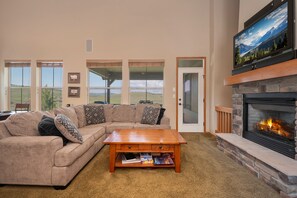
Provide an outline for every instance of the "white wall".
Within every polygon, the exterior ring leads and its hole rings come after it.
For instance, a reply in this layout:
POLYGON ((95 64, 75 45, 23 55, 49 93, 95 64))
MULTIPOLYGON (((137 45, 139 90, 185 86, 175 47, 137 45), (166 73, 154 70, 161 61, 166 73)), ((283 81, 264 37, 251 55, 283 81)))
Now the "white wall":
POLYGON ((213 0, 212 4, 213 14, 211 18, 211 26, 210 30, 211 34, 210 55, 211 57, 209 66, 211 71, 210 76, 209 91, 210 89, 210 97, 208 101, 210 102, 210 131, 214 132, 216 128, 216 113, 214 108, 218 105, 227 107, 231 107, 232 103, 232 90, 230 86, 224 86, 223 82, 226 77, 230 76, 233 68, 233 36, 237 33, 238 25, 238 13, 239 1, 234 0, 230 0, 218 1, 213 0))
MULTIPOLYGON (((233 34, 233 30, 238 25, 233 23, 237 18, 237 4, 233 5, 237 0, 208 1, 202 0, 149 0, 88 0, 84 1, 78 0, 53 0, 49 1, 31 0, 12 0, 8 1, 0 1, 0 50, 1 72, 0 79, 2 91, 1 104, 1 109, 4 109, 4 100, 3 72, 4 60, 11 59, 31 59, 33 68, 32 85, 38 85, 36 78, 36 60, 64 60, 64 74, 63 105, 87 103, 87 78, 86 59, 123 59, 123 80, 128 79, 128 59, 165 59, 164 82, 165 87, 164 94, 164 104, 166 108, 166 115, 171 118, 171 126, 175 128, 175 101, 172 90, 176 81, 175 77, 176 57, 188 57, 198 56, 207 58, 207 98, 216 97, 222 97, 207 103, 207 120, 211 120, 207 124, 207 130, 213 130, 213 126, 208 125, 215 119, 213 112, 215 103, 227 103, 224 97, 230 98, 230 89, 227 93, 222 85, 223 76, 231 74, 230 64, 232 60, 229 34, 233 34), (67 72, 81 72, 81 98, 67 98, 67 72), (216 27, 212 29, 218 32, 211 37, 211 3, 215 5, 214 10, 219 11, 214 16, 215 21, 212 22, 216 27), (91 54, 85 52, 85 39, 94 39, 94 50, 91 54), (217 42, 212 45, 212 56, 210 56, 210 43, 217 42), (218 77, 222 73, 221 80, 219 77, 214 83, 212 78, 218 77), (215 57, 214 62, 209 59, 215 57), (221 89, 221 93, 215 94, 221 89)), ((37 90, 32 90, 32 94, 37 96, 31 100, 35 105, 31 109, 38 109, 37 101, 38 95, 37 90)), ((124 92, 122 96, 122 103, 129 103, 128 93, 124 92)), ((128 84, 123 84, 123 90, 128 90, 128 84)))
POLYGON ((254 15, 263 8, 269 3, 273 0, 240 0, 239 13, 239 19, 238 32, 242 30, 243 30, 244 26, 244 22, 246 21, 254 15))

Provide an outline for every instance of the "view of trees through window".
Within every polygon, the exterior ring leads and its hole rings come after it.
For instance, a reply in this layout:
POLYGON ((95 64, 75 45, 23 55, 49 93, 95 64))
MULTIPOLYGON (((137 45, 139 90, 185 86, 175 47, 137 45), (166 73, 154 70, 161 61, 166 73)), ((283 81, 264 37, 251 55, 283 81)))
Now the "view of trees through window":
POLYGON ((10 76, 9 91, 10 105, 10 109, 15 111, 15 107, 16 103, 30 103, 31 97, 30 91, 31 81, 31 71, 29 66, 27 67, 10 67, 10 76))
POLYGON ((103 67, 89 68, 89 103, 121 104, 122 74, 122 67, 114 66, 110 66, 112 67, 103 67))
POLYGON ((141 102, 162 104, 163 102, 163 67, 145 67, 137 66, 133 67, 131 66, 129 67, 130 71, 130 104, 136 104, 141 102))
POLYGON ((63 106, 62 105, 62 67, 41 67, 41 110, 51 110, 55 108, 63 106))
MULTIPOLYGON (((163 104, 163 65, 158 63, 160 66, 146 66, 140 65, 134 66, 129 64, 129 76, 130 80, 129 93, 130 104, 135 104, 143 102, 163 104)), ((121 104, 122 88, 122 66, 112 65, 103 66, 99 63, 93 67, 88 64, 89 72, 89 84, 88 89, 89 99, 89 103, 114 104, 121 104)), ((37 62, 37 67, 39 67, 41 72, 41 88, 40 97, 41 111, 50 110, 62 106, 62 90, 63 72, 62 63, 59 62, 55 63, 47 63, 37 62)), ((30 103, 31 99, 30 89, 31 83, 31 72, 30 65, 28 62, 28 66, 13 66, 9 67, 10 78, 9 87, 10 109, 14 111, 16 103, 30 103)), ((121 65, 121 63, 116 62, 115 64, 121 65)))

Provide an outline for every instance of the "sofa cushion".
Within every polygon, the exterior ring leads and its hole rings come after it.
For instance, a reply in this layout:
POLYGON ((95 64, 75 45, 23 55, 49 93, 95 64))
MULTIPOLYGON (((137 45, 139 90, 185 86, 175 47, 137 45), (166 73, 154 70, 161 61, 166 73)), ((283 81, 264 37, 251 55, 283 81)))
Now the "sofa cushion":
POLYGON ((160 111, 157 122, 156 124, 159 125, 161 124, 161 119, 163 118, 165 110, 167 109, 164 108, 160 108, 160 111))
POLYGON ((84 105, 84 108, 86 120, 87 125, 96 124, 104 123, 105 121, 104 107, 101 105, 84 105))
MULTIPOLYGON (((105 121, 108 122, 112 122, 112 116, 113 108, 113 104, 103 104, 105 105, 101 105, 104 107, 105 121)), ((96 104, 94 105, 98 105, 100 104, 96 104)))
POLYGON ((137 104, 136 107, 135 117, 135 121, 136 123, 140 123, 142 118, 143 112, 145 107, 150 106, 156 107, 160 107, 160 104, 137 104))
POLYGON ((43 116, 42 119, 38 125, 38 130, 41 136, 58 136, 62 138, 63 142, 63 146, 67 145, 68 139, 64 137, 61 133, 56 127, 54 122, 54 118, 46 116, 43 116))
POLYGON ((135 122, 135 105, 115 105, 113 108, 112 117, 112 121, 115 122, 135 122))
POLYGON ((141 122, 141 124, 148 124, 155 125, 157 122, 160 111, 160 107, 156 107, 148 106, 144 108, 143 114, 141 122))
POLYGON ((71 120, 66 116, 62 114, 58 114, 55 118, 54 121, 55 125, 63 135, 65 137, 69 140, 73 142, 80 143, 84 142, 83 141, 83 139, 77 128, 71 120))
POLYGON ((62 114, 63 114, 67 117, 74 123, 77 128, 78 126, 78 120, 77 115, 74 108, 72 107, 60 107, 62 108, 58 108, 54 110, 55 115, 62 114))
POLYGON ((92 147, 95 141, 93 133, 96 133, 96 131, 93 131, 95 132, 83 135, 83 143, 81 144, 69 142, 68 144, 61 149, 56 152, 55 157, 55 166, 62 167, 66 167, 71 165, 87 151, 92 147))
POLYGON ((0 139, 7 138, 5 137, 10 137, 11 135, 8 130, 6 126, 5 125, 4 121, 0 121, 0 139))
POLYGON ((153 125, 147 124, 135 123, 133 127, 136 129, 170 129, 170 125, 153 125))
POLYGON ((82 128, 80 128, 80 132, 82 136, 90 134, 92 134, 96 142, 96 140, 97 140, 105 134, 105 125, 103 124, 96 124, 92 125, 89 125, 82 128))
POLYGON ((86 122, 85 112, 84 109, 84 105, 78 105, 73 107, 76 113, 78 121, 78 128, 79 128, 83 127, 87 125, 86 122))
POLYGON ((38 125, 44 115, 51 117, 51 116, 52 115, 47 112, 36 111, 34 112, 17 113, 8 117, 4 122, 11 135, 16 136, 39 136, 38 125))
POLYGON ((127 122, 115 122, 111 123, 112 124, 106 126, 106 133, 110 134, 111 133, 115 130, 118 129, 132 129, 135 123, 127 122))

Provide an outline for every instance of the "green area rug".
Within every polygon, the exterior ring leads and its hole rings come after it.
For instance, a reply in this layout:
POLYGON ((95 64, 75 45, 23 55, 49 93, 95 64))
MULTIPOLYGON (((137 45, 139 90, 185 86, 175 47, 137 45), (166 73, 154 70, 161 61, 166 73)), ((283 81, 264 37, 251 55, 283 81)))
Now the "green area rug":
POLYGON ((166 169, 124 168, 117 168, 114 174, 109 173, 109 147, 105 146, 83 169, 73 180, 66 190, 55 190, 51 187, 6 185, 0 188, 0 197, 23 197, 110 197, 114 198, 133 197, 133 198, 140 197, 182 197, 205 198, 209 197, 222 198, 242 198, 240 197, 252 198, 279 197, 278 192, 259 180, 247 170, 219 151, 216 146, 216 141, 214 137, 210 135, 198 134, 182 134, 188 143, 182 146, 181 169, 181 174, 175 173, 173 168, 166 169))

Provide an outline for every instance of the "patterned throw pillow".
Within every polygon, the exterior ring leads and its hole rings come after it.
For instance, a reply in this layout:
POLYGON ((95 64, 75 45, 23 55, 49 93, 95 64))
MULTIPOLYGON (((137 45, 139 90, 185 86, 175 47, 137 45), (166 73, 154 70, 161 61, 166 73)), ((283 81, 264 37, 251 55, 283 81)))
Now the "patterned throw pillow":
POLYGON ((146 124, 155 125, 157 122, 160 111, 160 107, 147 106, 146 108, 145 106, 142 117, 141 124, 146 124))
POLYGON ((72 142, 78 143, 82 143, 83 141, 83 139, 77 128, 74 124, 69 118, 62 114, 58 114, 55 118, 54 121, 55 125, 57 128, 63 135, 65 137, 72 142))
POLYGON ((104 123, 105 121, 104 106, 102 105, 84 105, 85 116, 86 118, 86 123, 87 125, 96 124, 104 123))

